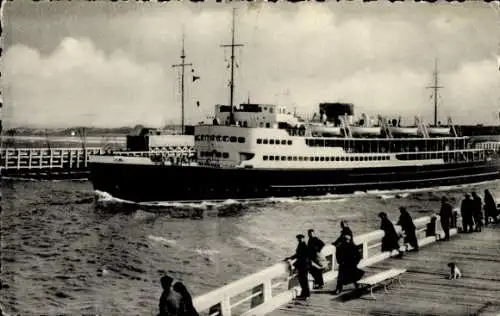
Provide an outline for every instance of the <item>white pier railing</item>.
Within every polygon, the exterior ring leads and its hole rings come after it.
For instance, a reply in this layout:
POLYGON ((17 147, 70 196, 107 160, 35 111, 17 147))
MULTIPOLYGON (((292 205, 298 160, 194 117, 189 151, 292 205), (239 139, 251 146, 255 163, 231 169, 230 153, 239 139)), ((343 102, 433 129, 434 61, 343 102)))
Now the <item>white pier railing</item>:
MULTIPOLYGON (((243 315, 241 316, 263 315, 292 300, 298 293, 300 289, 295 272, 290 270, 288 263, 282 262, 272 266, 195 298, 194 305, 200 314, 215 316, 215 315, 226 316, 243 315)), ((381 229, 365 234, 354 236, 354 242, 359 247, 362 254, 362 260, 358 266, 363 267, 369 266, 393 256, 398 253, 381 252, 381 241, 384 233, 381 229)), ((424 246, 435 242, 439 236, 444 236, 440 223, 439 216, 424 216, 413 221, 416 227, 419 246, 424 246)), ((335 249, 333 245, 327 244, 322 251, 328 261, 328 267, 324 273, 324 283, 334 280, 338 274, 335 256, 335 249)), ((458 216, 455 210, 450 236, 457 233, 456 224, 458 216)), ((397 232, 401 233, 401 227, 395 225, 397 232)))

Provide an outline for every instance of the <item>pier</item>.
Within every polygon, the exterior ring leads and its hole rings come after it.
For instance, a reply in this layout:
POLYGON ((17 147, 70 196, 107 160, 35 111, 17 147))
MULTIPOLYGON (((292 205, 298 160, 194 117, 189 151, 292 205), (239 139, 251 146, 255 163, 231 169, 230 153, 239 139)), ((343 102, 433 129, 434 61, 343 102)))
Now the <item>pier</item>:
MULTIPOLYGON (((364 270, 366 277, 391 268, 407 269, 401 276, 402 286, 396 283, 386 294, 382 287, 374 292, 376 299, 371 298, 369 291, 364 291, 361 295, 353 296, 353 285, 346 286, 340 295, 333 296, 337 273, 337 265, 335 259, 335 248, 328 241, 322 251, 328 262, 328 267, 324 274, 325 286, 323 290, 313 291, 308 301, 292 301, 300 292, 295 273, 291 271, 287 263, 282 262, 195 298, 194 303, 198 311, 206 315, 220 315, 224 316, 239 315, 273 315, 277 316, 300 315, 399 315, 403 314, 448 315, 500 315, 500 226, 484 228, 482 232, 459 234, 456 223, 460 220, 457 215, 450 233, 451 241, 439 241, 444 236, 438 216, 431 217, 427 216, 414 220, 420 247, 420 252, 406 253, 402 259, 392 258, 398 253, 380 252, 381 240, 384 234, 381 230, 354 236, 354 241, 362 254, 362 260, 358 266, 364 270), (464 277, 456 280, 448 280, 448 262, 456 262, 464 277)), ((399 233, 402 228, 395 226, 399 233)))
POLYGON ((194 148, 187 146, 169 146, 161 150, 139 151, 110 151, 100 147, 72 148, 2 148, 0 152, 0 176, 5 177, 34 178, 52 179, 71 178, 80 178, 88 176, 88 163, 91 156, 108 156, 131 157, 151 157, 160 155, 168 159, 173 158, 186 158, 190 159, 194 154, 194 148))

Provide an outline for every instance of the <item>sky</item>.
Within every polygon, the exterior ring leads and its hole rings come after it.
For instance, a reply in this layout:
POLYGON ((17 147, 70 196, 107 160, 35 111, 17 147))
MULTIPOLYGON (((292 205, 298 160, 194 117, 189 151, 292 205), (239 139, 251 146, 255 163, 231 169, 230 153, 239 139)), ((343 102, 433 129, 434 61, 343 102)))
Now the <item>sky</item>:
POLYGON ((458 124, 499 124, 500 98, 500 75, 498 59, 500 40, 500 9, 481 1, 450 4, 444 0, 435 4, 411 2, 391 3, 387 1, 374 3, 328 1, 324 3, 227 3, 147 2, 73 1, 49 2, 11 1, 4 6, 4 53, 1 61, 4 126, 65 127, 81 125, 105 127, 144 125, 155 127, 180 123, 181 105, 179 69, 171 66, 179 63, 183 29, 185 34, 186 62, 193 64, 193 69, 186 67, 185 115, 187 124, 197 123, 212 113, 215 104, 229 104, 230 50, 219 45, 231 43, 232 8, 236 8, 236 42, 245 46, 236 48, 235 103, 250 102, 282 105, 305 116, 312 116, 321 102, 349 102, 354 104, 356 114, 402 116, 403 123, 412 123, 416 114, 431 124, 434 108, 431 89, 425 88, 432 84, 434 61, 438 60, 440 84, 438 119, 445 121, 448 115, 458 124), (192 82, 193 74, 201 78, 192 82))

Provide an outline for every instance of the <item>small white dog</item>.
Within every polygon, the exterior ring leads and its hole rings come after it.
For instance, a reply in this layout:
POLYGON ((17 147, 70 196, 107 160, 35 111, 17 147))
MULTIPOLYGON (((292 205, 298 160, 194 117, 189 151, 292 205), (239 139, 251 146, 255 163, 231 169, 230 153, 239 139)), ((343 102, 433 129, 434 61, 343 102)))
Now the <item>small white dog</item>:
POLYGON ((447 266, 450 268, 450 272, 449 277, 450 280, 455 279, 461 278, 462 276, 461 272, 457 266, 454 262, 449 262, 447 266))

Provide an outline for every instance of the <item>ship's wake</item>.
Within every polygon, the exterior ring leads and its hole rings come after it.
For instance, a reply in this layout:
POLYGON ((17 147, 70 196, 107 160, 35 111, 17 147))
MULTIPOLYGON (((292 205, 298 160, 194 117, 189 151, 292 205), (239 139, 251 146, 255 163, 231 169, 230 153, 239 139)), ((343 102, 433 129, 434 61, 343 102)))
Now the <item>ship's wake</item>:
POLYGON ((357 191, 351 194, 329 194, 318 196, 286 197, 274 197, 255 199, 243 199, 209 200, 190 202, 185 201, 179 202, 160 201, 146 202, 135 202, 114 197, 106 192, 96 190, 97 204, 105 210, 119 212, 134 212, 138 210, 157 213, 174 218, 184 218, 201 219, 205 217, 219 217, 240 216, 245 214, 249 211, 276 204, 311 203, 341 203, 353 198, 358 198, 375 197, 382 200, 397 199, 405 199, 425 193, 433 194, 436 193, 436 199, 439 199, 437 193, 441 192, 454 191, 468 189, 483 185, 500 185, 500 180, 495 180, 471 184, 467 184, 409 189, 381 190, 357 191))

